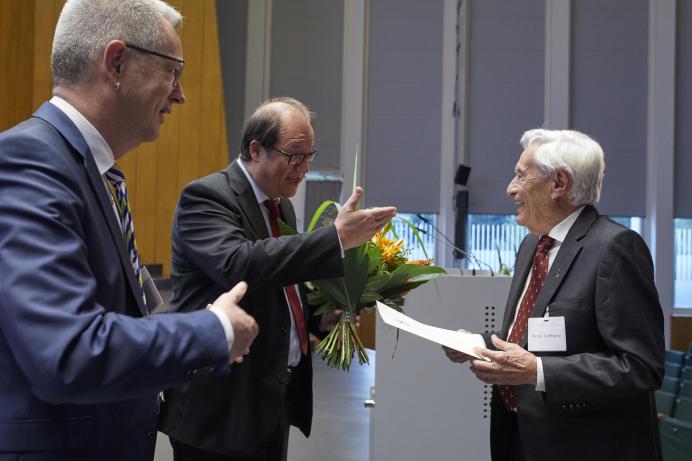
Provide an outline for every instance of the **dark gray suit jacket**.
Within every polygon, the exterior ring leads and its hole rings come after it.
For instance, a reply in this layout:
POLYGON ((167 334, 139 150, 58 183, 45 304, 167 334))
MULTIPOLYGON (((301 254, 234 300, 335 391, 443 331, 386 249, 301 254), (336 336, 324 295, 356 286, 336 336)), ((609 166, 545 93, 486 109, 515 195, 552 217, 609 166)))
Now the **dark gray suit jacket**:
MULTIPOLYGON (((224 170, 190 183, 181 194, 173 224, 173 258, 171 272, 174 293, 171 303, 172 310, 202 309, 218 295, 242 280, 248 282, 250 288, 240 305, 259 323, 259 333, 243 363, 232 365, 230 376, 202 378, 180 388, 168 390, 160 418, 160 428, 174 439, 206 450, 231 456, 254 453, 276 429, 279 422, 280 406, 284 404, 285 384, 289 345, 290 317, 283 290, 284 286, 315 279, 342 276, 343 270, 339 241, 334 224, 309 233, 270 239, 260 207, 249 182, 235 161, 224 170)), ((307 436, 310 432, 312 413, 312 361, 307 357, 302 360, 291 384, 296 400, 292 405, 291 424, 298 426, 307 436)), ((280 200, 282 220, 295 228, 295 214, 289 200, 280 200)), ((304 317, 316 327, 317 318, 311 315, 303 295, 304 317)))
MULTIPOLYGON (((653 391, 661 385, 664 367, 664 338, 662 313, 654 283, 652 262, 648 248, 640 235, 599 214, 595 208, 586 206, 562 243, 537 299, 531 317, 544 317, 547 308, 550 316, 565 316, 567 349, 563 352, 538 352, 543 364, 546 392, 537 392, 534 385, 517 386, 517 421, 526 461, 540 461, 549 459, 603 461, 653 461, 661 459, 653 391)), ((531 266, 538 238, 530 234, 523 241, 519 251, 500 336, 506 338, 513 315, 531 266)), ((494 461, 506 460, 507 414, 495 391, 492 399, 491 442, 494 461)), ((521 345, 527 348, 525 336, 521 345)))

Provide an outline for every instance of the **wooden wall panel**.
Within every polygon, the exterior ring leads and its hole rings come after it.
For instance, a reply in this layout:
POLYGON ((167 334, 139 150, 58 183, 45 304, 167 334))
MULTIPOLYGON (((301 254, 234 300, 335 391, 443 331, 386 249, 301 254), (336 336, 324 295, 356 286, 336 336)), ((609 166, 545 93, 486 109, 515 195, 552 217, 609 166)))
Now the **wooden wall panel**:
POLYGON ((34 36, 33 31, 33 20, 35 8, 33 2, 23 2, 19 0, 5 0, 0 3, 0 70, 2 77, 0 81, 0 130, 12 126, 26 118, 26 113, 31 113, 32 107, 32 84, 33 62, 32 53, 34 36))
MULTIPOLYGON (((201 92, 203 75, 205 71, 203 58, 204 38, 203 30, 207 25, 206 18, 201 21, 186 24, 183 31, 183 41, 186 60, 185 80, 184 89, 188 103, 185 104, 186 122, 195 129, 186 130, 180 133, 180 147, 177 158, 179 166, 177 178, 175 178, 177 189, 181 189, 190 181, 200 176, 199 171, 199 150, 201 141, 200 122, 204 108, 201 99, 201 92)), ((204 18, 204 5, 193 0, 187 0, 186 12, 204 18)))
POLYGON ((671 338, 670 345, 672 349, 687 351, 689 344, 692 344, 692 317, 673 316, 671 320, 671 338))
MULTIPOLYGON (((164 273, 168 275, 171 256, 170 238, 172 218, 180 191, 189 181, 223 168, 227 163, 227 146, 217 29, 215 0, 175 0, 168 2, 181 11, 185 19, 181 34, 186 65, 181 83, 188 102, 182 106, 176 105, 161 129, 161 135, 157 142, 146 144, 131 152, 119 162, 126 176, 139 249, 144 264, 163 264, 164 273)), ((29 117, 40 104, 51 97, 50 57, 54 28, 65 0, 1 0, 0 5, 0 119, 0 130, 4 130, 29 117)))

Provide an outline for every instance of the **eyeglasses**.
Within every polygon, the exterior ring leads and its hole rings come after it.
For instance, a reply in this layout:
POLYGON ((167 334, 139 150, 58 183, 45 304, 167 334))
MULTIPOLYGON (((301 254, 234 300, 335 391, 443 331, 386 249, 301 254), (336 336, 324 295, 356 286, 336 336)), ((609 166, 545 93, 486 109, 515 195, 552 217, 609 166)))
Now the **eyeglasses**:
POLYGON ((182 74, 184 67, 184 60, 173 57, 154 51, 143 48, 129 43, 125 43, 125 46, 134 50, 147 54, 159 57, 171 61, 180 65, 172 70, 173 76, 174 77, 173 84, 174 89, 179 85, 182 74))
POLYGON ((309 166, 313 161, 314 161, 318 154, 317 149, 313 149, 312 152, 308 153, 293 154, 285 151, 274 146, 268 146, 268 148, 282 154, 287 157, 288 164, 294 166, 300 166, 306 159, 309 166))

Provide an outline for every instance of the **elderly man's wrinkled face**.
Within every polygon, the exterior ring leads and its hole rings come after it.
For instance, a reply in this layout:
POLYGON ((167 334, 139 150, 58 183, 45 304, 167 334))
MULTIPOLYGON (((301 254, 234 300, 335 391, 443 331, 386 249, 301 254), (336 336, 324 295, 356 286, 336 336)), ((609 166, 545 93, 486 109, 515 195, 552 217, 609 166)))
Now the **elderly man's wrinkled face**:
POLYGON ((270 147, 274 147, 291 154, 306 154, 311 153, 314 147, 314 133, 310 122, 299 111, 291 110, 281 114, 279 141, 273 146, 261 147, 258 153, 253 155, 253 159, 256 163, 254 178, 257 183, 270 198, 289 198, 295 195, 300 184, 309 169, 309 161, 303 161, 300 165, 290 164, 287 156, 270 147))
POLYGON ((517 223, 528 228, 530 232, 539 235, 549 232, 553 225, 553 219, 555 212, 555 203, 551 197, 553 178, 542 176, 539 169, 534 163, 534 152, 538 146, 530 146, 523 151, 515 168, 515 176, 508 185, 507 193, 514 201, 517 207, 517 223))

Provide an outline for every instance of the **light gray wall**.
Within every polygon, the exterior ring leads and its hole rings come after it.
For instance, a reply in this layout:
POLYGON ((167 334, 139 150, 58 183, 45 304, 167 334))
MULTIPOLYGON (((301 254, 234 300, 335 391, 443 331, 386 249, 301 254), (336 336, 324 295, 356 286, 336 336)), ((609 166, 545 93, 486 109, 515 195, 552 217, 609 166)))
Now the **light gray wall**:
POLYGON ((645 211, 646 177, 647 89, 648 0, 579 0, 573 2, 573 16, 571 92, 571 127, 589 134, 601 143, 605 153, 606 171, 599 212, 619 216, 643 216, 645 211))
POLYGON ((692 218, 692 3, 688 1, 678 1, 677 6, 678 20, 677 24, 676 75, 676 116, 675 131, 676 135, 675 146, 675 168, 674 213, 677 218, 692 218))
POLYGON ((374 0, 369 3, 369 35, 366 116, 366 204, 371 205, 395 205, 403 212, 437 212, 439 208, 441 83, 442 53, 442 23, 443 5, 441 0, 374 0))
POLYGON ((506 188, 513 175, 514 167, 521 151, 518 141, 524 130, 542 125, 544 112, 545 12, 545 0, 527 0, 519 2, 508 2, 501 0, 471 1, 470 6, 468 124, 468 159, 472 169, 469 178, 469 208, 471 213, 497 214, 513 214, 515 209, 513 202, 505 195, 506 188))
POLYGON ((343 1, 303 0, 273 0, 272 5, 271 67, 270 76, 270 97, 287 96, 297 98, 308 106, 317 116, 313 124, 316 134, 316 146, 320 152, 312 168, 316 170, 338 170, 340 162, 341 120, 343 1))
POLYGON ((228 141, 229 161, 234 160, 240 150, 240 135, 242 131, 245 84, 246 37, 247 29, 247 0, 236 0, 232 1, 216 0, 217 18, 223 87, 224 101, 228 141))

